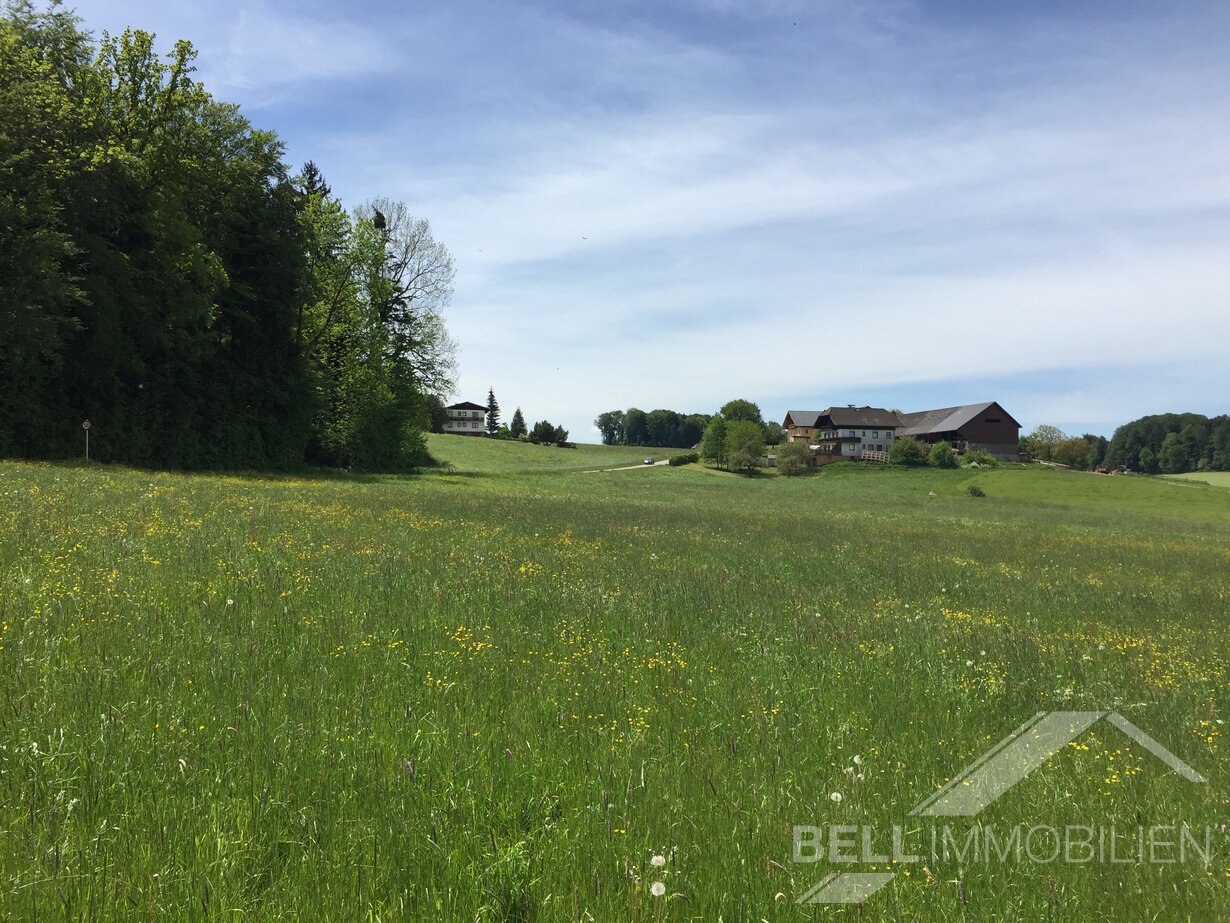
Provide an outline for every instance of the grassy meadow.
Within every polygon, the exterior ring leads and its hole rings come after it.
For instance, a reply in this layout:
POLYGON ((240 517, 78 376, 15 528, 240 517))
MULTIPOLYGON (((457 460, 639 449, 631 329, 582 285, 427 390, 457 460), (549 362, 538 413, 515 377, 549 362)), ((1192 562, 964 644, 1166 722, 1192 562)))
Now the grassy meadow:
POLYGON ((1203 471, 1174 475, 1163 475, 1164 478, 1199 484, 1202 483, 1210 486, 1225 487, 1230 487, 1230 471, 1203 471))
POLYGON ((837 465, 805 478, 743 478, 694 466, 595 472, 641 461, 646 451, 583 446, 575 451, 433 436, 441 468, 405 478, 183 476, 101 466, 0 463, 0 920, 335 920, 356 921, 1219 920, 1230 917, 1230 726, 1230 493, 1135 477, 1100 478, 1036 466, 947 471, 837 465), (907 812, 1036 711, 1115 708, 1210 780, 1189 784, 1103 721, 970 822, 987 824, 1178 825, 1211 831, 1211 860, 1164 864, 892 863, 898 879, 859 908, 795 905, 794 900, 838 867, 792 862, 793 825, 919 825, 907 812))

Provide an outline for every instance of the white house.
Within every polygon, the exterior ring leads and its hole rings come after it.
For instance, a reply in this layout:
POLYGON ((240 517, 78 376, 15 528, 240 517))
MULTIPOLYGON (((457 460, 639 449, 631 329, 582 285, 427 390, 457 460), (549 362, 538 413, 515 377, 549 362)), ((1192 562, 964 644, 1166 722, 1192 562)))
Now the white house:
POLYGON ((446 407, 447 419, 444 425, 444 432, 462 435, 480 436, 484 435, 484 425, 486 413, 486 407, 472 402, 462 402, 446 407))
POLYGON ((848 407, 844 408, 830 408, 819 413, 815 425, 814 438, 821 454, 860 458, 864 451, 888 452, 901 424, 896 414, 887 409, 866 407, 848 407))

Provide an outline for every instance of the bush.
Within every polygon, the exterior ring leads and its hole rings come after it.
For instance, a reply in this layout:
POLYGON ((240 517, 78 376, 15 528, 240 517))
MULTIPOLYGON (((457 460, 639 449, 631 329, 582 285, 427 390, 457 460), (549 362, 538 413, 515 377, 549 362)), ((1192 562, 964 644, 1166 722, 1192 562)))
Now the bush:
POLYGON ((748 472, 762 466, 764 450, 763 435, 763 425, 744 420, 737 420, 727 424, 726 431, 727 466, 732 470, 740 470, 748 472))
POLYGON ((972 497, 985 497, 986 495, 983 489, 976 484, 970 484, 966 489, 967 494, 972 497))
POLYGON ((680 466, 688 464, 696 463, 700 460, 700 456, 698 452, 689 452, 676 455, 670 457, 668 463, 671 466, 680 466))
POLYGON ((801 475, 807 468, 806 460, 811 452, 803 443, 787 443, 780 446, 776 452, 776 466, 780 474, 789 477, 801 475))
POLYGON ((890 463, 913 466, 923 465, 927 463, 927 446, 917 439, 911 436, 903 436, 894 441, 889 453, 890 463))
POLYGON ((982 467, 997 467, 999 463, 995 457, 985 450, 979 449, 967 451, 962 458, 962 463, 968 466, 976 465, 982 467))
POLYGON ((941 441, 932 446, 928 462, 932 467, 949 469, 958 467, 959 463, 957 456, 951 445, 945 441, 941 441))

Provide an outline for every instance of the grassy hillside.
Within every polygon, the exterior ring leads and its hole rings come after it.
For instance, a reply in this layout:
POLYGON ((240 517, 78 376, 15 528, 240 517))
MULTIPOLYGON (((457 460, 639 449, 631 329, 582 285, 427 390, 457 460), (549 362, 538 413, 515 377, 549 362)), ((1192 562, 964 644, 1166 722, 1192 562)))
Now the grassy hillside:
MULTIPOLYGON (((0 463, 0 919, 641 920, 1218 920, 1230 915, 1226 720, 1230 707, 1230 492, 1031 468, 939 472, 839 465, 807 479, 723 477, 692 467, 587 474, 588 459, 638 462, 642 452, 594 447, 564 450, 437 436, 431 450, 455 466, 416 477, 373 480, 193 477, 108 468, 0 463), (1187 783, 1103 721, 981 814, 979 824, 1139 826, 1211 826, 1210 863, 889 862, 898 879, 859 910, 799 908, 792 901, 833 871, 877 868, 791 861, 794 825, 874 824, 878 852, 895 824, 918 831, 909 810, 1037 711, 1115 708, 1207 777, 1208 784, 1187 783)), ((948 818, 963 838, 972 821, 948 818)))
POLYGON ((1230 487, 1230 471, 1209 471, 1207 472, 1196 472, 1174 475, 1162 475, 1163 478, 1207 484, 1211 486, 1230 487))
POLYGON ((545 473, 605 468, 641 464, 645 457, 665 458, 684 450, 579 444, 569 449, 510 441, 437 434, 430 434, 428 438, 428 449, 434 459, 458 473, 470 474, 545 473))

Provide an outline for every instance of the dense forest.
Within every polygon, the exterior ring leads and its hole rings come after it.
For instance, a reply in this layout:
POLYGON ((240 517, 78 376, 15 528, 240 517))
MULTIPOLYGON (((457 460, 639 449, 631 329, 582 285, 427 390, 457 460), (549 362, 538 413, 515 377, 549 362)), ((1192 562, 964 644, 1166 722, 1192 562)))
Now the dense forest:
POLYGON ((1181 473, 1203 470, 1230 470, 1230 416, 1222 415, 1211 418, 1195 413, 1174 414, 1170 413, 1144 417, 1119 427, 1115 432, 1106 450, 1106 464, 1113 466, 1122 465, 1148 473, 1181 473))
POLYGON ((71 13, 14 1, 0 15, 0 455, 47 458, 81 454, 83 420, 91 420, 91 455, 102 460, 168 467, 282 467, 308 464, 396 469, 420 463, 433 407, 451 389, 454 353, 440 314, 452 291, 453 267, 449 253, 402 204, 380 200, 347 211, 312 162, 293 175, 276 134, 254 128, 235 106, 216 100, 193 77, 194 50, 182 40, 163 58, 155 52, 152 35, 138 30, 94 40, 71 13))

